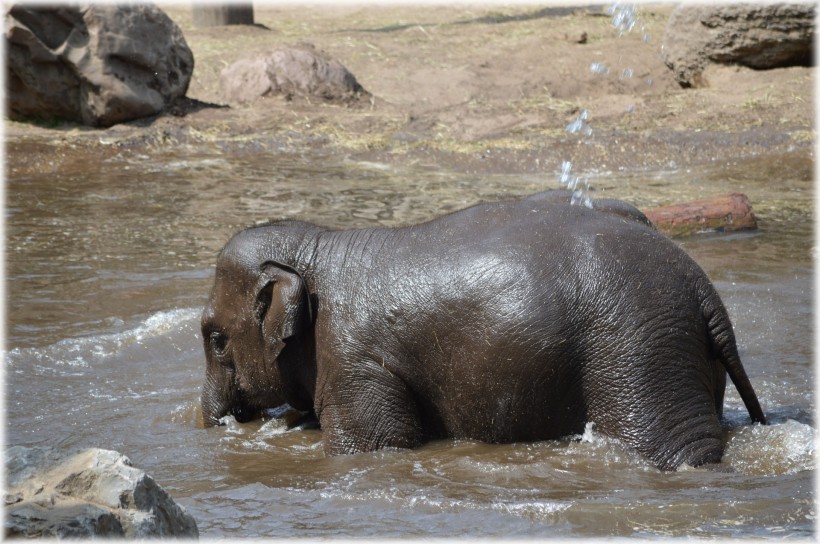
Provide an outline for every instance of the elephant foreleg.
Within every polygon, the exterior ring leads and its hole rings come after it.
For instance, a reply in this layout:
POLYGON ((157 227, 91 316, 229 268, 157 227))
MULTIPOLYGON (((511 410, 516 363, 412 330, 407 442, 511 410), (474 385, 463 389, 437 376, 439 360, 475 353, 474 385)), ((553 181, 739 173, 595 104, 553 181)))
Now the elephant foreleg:
POLYGON ((415 399, 406 384, 382 365, 369 362, 356 365, 332 381, 331 391, 325 391, 319 419, 324 433, 324 450, 327 455, 350 454, 388 448, 414 448, 422 443, 422 431, 415 399))

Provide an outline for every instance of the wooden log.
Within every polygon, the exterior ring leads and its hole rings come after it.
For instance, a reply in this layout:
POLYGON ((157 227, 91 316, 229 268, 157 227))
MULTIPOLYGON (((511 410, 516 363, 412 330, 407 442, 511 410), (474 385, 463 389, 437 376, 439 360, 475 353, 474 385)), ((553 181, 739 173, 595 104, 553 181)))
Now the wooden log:
POLYGON ((753 230, 757 228, 757 221, 747 196, 741 193, 732 193, 725 195, 684 203, 665 206, 644 210, 645 214, 656 227, 660 231, 669 236, 682 236, 704 232, 722 232, 744 230, 753 230))
POLYGON ((194 3, 192 8, 193 22, 194 26, 199 27, 205 27, 227 25, 250 25, 254 24, 254 16, 252 3, 226 3, 222 4, 216 3, 194 3))

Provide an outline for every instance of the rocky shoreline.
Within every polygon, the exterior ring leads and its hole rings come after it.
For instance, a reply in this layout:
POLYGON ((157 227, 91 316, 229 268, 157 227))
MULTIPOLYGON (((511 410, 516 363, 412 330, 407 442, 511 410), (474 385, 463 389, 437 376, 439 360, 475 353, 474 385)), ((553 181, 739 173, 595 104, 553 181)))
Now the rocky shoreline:
MULTIPOLYGON (((177 145, 205 152, 316 153, 333 157, 479 173, 540 173, 558 170, 562 160, 581 160, 587 170, 674 169, 690 165, 795 152, 812 154, 814 143, 814 68, 800 65, 766 70, 747 68, 736 57, 720 63, 701 58, 676 64, 698 65, 698 85, 684 88, 664 60, 674 53, 669 42, 674 5, 644 5, 637 15, 648 42, 634 32, 619 36, 603 6, 539 9, 525 4, 501 9, 492 6, 432 7, 346 5, 318 8, 260 5, 255 9, 256 25, 195 28, 189 8, 177 5, 162 6, 184 36, 196 62, 185 98, 176 99, 162 114, 98 129, 58 121, 44 124, 7 121, 4 128, 9 142, 40 142, 68 157, 110 153, 158 154, 177 145), (223 68, 243 59, 306 42, 347 68, 371 97, 357 102, 317 100, 297 93, 273 94, 243 103, 230 102, 221 92, 223 68), (590 111, 591 136, 581 138, 564 130, 581 109, 590 111), (590 71, 591 64, 611 67, 608 76, 590 71), (630 68, 631 78, 617 77, 621 64, 630 68)), ((701 53, 711 46, 706 38, 694 36, 688 42, 675 37, 683 51, 700 42, 701 53)))

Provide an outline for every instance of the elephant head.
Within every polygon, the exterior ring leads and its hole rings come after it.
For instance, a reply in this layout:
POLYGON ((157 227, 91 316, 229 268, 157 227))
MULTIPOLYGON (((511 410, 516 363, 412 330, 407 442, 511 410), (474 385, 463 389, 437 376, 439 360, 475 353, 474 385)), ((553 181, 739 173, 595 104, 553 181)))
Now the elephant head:
POLYGON ((312 410, 312 398, 297 385, 303 383, 306 360, 311 357, 313 311, 305 280, 295 268, 277 261, 261 258, 259 240, 248 240, 238 235, 220 253, 217 263, 214 285, 202 317, 201 328, 206 358, 206 377, 201 397, 203 422, 206 427, 216 425, 223 416, 231 414, 240 422, 250 421, 258 416, 263 409, 288 404, 302 410, 312 410))

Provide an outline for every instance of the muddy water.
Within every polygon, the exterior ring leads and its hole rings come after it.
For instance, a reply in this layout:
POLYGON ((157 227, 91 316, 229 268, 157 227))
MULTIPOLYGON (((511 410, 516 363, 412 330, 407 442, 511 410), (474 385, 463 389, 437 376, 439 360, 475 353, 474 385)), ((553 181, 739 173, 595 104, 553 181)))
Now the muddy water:
POLYGON ((335 227, 401 224, 420 220, 476 202, 556 188, 555 171, 543 175, 479 177, 272 153, 178 150, 172 155, 111 154, 107 159, 64 161, 51 171, 26 164, 27 156, 48 144, 9 144, 6 199, 7 253, 6 439, 8 444, 105 447, 121 451, 150 473, 196 517, 203 537, 510 536, 544 537, 667 536, 811 537, 814 530, 814 406, 812 354, 812 162, 804 153, 672 172, 601 173, 592 180, 599 193, 626 198, 642 206, 735 190, 749 193, 762 220, 760 233, 707 236, 680 241, 713 278, 734 320, 744 362, 773 426, 750 427, 738 395, 730 388, 726 401, 727 464, 734 473, 694 470, 662 474, 620 445, 593 432, 562 441, 492 446, 469 442, 438 441, 417 450, 324 458, 318 430, 286 432, 278 419, 205 430, 196 427, 204 355, 198 337, 198 314, 207 297, 215 252, 235 230, 259 220, 295 216, 335 227))

